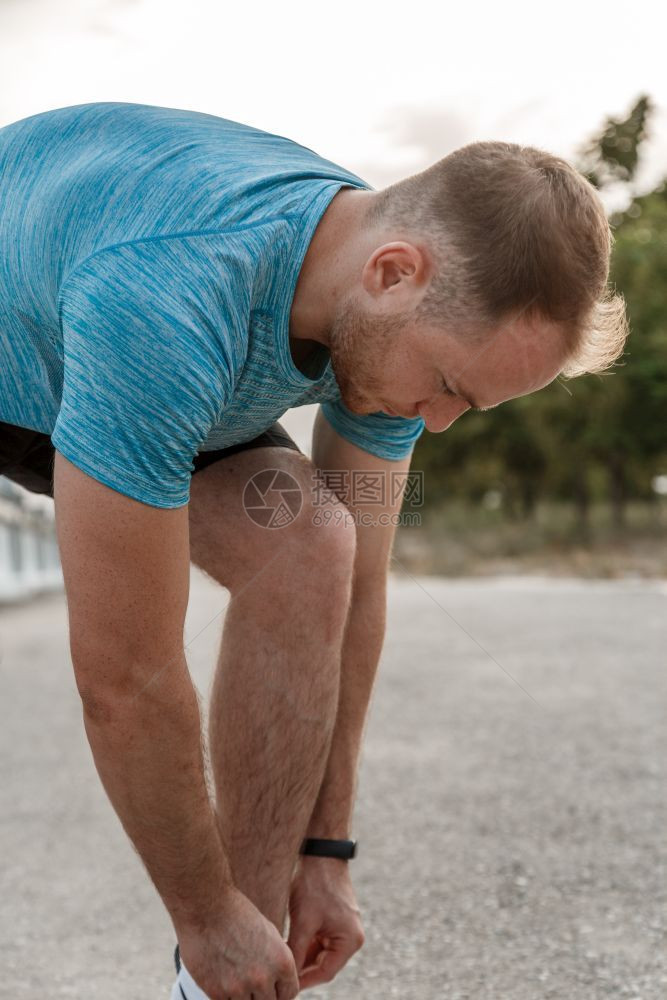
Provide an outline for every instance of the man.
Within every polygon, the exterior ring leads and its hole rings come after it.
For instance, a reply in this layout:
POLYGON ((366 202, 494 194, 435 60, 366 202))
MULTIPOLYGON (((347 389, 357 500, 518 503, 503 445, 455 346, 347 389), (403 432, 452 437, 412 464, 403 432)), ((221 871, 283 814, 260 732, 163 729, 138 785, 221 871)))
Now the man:
POLYGON ((134 104, 98 103, 47 112, 0 129, 0 327, 3 331, 0 398, 0 471, 31 489, 53 495, 68 605, 71 654, 88 737, 101 781, 173 920, 183 965, 174 996, 284 1000, 337 974, 364 939, 346 857, 362 733, 384 634, 387 569, 394 530, 385 515, 399 512, 400 496, 369 512, 353 498, 330 491, 315 505, 316 472, 406 472, 422 428, 441 433, 471 406, 486 409, 549 384, 557 375, 602 370, 620 354, 627 331, 621 299, 606 292, 611 237, 602 206, 590 185, 565 162, 538 150, 501 143, 475 143, 382 192, 317 154, 283 137, 210 115, 134 104), (207 788, 199 709, 182 650, 190 560, 231 592, 211 701, 208 739, 215 796, 207 788), (261 526, 244 510, 244 494, 251 478, 269 468, 293 477, 302 500, 298 516, 277 531, 261 526), (275 421, 288 407, 320 402, 309 461, 275 421), (330 841, 322 854, 299 853, 305 839, 330 841))

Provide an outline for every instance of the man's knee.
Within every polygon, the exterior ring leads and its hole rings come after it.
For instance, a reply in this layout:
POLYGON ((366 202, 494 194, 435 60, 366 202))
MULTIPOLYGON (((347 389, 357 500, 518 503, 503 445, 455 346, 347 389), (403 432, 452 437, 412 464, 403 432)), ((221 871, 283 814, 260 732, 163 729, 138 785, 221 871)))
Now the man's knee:
POLYGON ((330 491, 319 491, 314 465, 300 453, 270 450, 263 453, 250 451, 222 461, 200 473, 191 490, 190 535, 192 561, 233 593, 272 563, 289 574, 291 584, 319 584, 327 578, 333 599, 337 589, 344 591, 352 577, 356 547, 356 530, 347 507, 330 491), (278 477, 267 485, 261 477, 270 471, 286 472, 290 478, 283 484, 278 477), (265 507, 253 491, 253 484, 265 489, 265 507), (281 486, 294 486, 295 482, 299 490, 292 488, 280 504, 281 486))
POLYGON ((302 500, 298 514, 291 523, 284 528, 275 529, 272 533, 272 544, 284 545, 279 559, 286 572, 285 583, 291 585, 291 589, 326 591, 331 602, 348 599, 353 575, 356 550, 356 529, 351 515, 346 506, 333 494, 317 498, 306 479, 308 470, 304 471, 304 479, 300 481, 302 500))
POLYGON ((352 574, 356 552, 356 528, 351 514, 346 506, 337 497, 333 496, 322 503, 305 505, 302 515, 299 543, 303 548, 313 552, 314 557, 323 570, 338 570, 343 577, 352 574))

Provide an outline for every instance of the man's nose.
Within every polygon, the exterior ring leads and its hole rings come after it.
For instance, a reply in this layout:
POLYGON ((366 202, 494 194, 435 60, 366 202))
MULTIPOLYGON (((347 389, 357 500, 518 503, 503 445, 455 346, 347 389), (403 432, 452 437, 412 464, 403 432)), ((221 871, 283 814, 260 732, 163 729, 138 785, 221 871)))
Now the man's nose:
POLYGON ((464 400, 453 397, 441 396, 435 399, 418 404, 417 408, 420 416, 424 419, 427 431, 438 433, 446 430, 471 406, 464 400))

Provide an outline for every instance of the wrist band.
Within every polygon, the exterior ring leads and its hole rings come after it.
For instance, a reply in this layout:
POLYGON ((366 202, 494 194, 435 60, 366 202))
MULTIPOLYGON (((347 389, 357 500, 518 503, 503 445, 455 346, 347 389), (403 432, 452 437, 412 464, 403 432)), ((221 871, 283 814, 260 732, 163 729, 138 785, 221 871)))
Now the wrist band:
POLYGON ((338 840, 311 838, 307 838, 302 842, 300 853, 306 855, 335 858, 346 861, 354 858, 357 854, 357 842, 352 840, 338 840))

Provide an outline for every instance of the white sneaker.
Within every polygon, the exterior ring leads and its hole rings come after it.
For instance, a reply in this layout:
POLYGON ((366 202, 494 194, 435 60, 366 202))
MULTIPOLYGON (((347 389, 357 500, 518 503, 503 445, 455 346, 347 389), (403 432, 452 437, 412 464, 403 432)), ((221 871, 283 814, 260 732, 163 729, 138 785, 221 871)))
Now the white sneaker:
POLYGON ((179 948, 177 943, 174 954, 174 958, 177 974, 177 978, 173 985, 170 997, 170 1000, 209 1000, 209 998, 197 984, 185 967, 180 957, 179 948))

